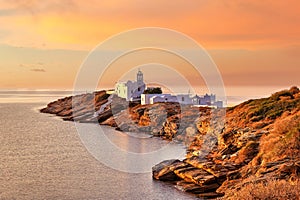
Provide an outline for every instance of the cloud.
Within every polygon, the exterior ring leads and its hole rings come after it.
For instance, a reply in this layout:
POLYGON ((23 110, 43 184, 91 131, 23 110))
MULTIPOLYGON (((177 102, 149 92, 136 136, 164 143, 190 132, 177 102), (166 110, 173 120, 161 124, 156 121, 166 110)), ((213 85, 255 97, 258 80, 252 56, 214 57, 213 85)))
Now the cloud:
POLYGON ((33 68, 35 69, 31 69, 30 71, 37 72, 46 72, 44 69, 40 68, 33 68))
POLYGON ((32 64, 31 62, 30 64, 22 63, 19 64, 19 67, 21 67, 24 68, 22 67, 27 68, 34 68, 32 69, 43 67, 44 65, 44 63, 42 62, 39 62, 35 63, 32 64))
MULTIPOLYGON (((74 0, 48 0, 42 1, 32 0, 28 1, 18 0, 13 0, 2 3, 1 0, 0 1, 0 2, 5 9, 2 10, 3 14, 7 15, 8 14, 14 13, 23 14, 29 13, 33 15, 35 15, 47 12, 51 12, 60 14, 64 12, 72 12, 77 10, 77 6, 75 2, 72 1, 74 0)), ((0 11, 0 16, 1 14, 1 9, 0 11)))
POLYGON ((16 14, 16 11, 13 9, 0 9, 0 17, 3 16, 8 16, 16 14))
POLYGON ((105 39, 119 32, 138 27, 151 26, 163 27, 177 30, 190 36, 207 47, 212 48, 236 47, 259 48, 264 45, 275 46, 299 44, 300 36, 300 15, 298 15, 299 1, 291 0, 289 4, 283 1, 236 0, 232 1, 205 1, 193 0, 187 4, 184 0, 173 1, 163 0, 159 1, 121 0, 82 1, 78 0, 47 0, 43 1, 33 0, 24 0, 0 1, 0 17, 2 11, 0 35, 6 30, 5 37, 0 38, 0 42, 12 45, 19 45, 42 48, 90 49, 105 39))

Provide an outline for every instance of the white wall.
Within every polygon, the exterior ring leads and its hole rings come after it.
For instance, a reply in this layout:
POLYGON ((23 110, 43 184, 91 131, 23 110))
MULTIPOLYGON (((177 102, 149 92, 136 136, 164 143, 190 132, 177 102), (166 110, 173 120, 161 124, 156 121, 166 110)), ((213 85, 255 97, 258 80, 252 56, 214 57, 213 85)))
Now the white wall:
POLYGON ((150 104, 150 98, 155 97, 153 96, 162 95, 160 94, 141 94, 141 105, 145 105, 150 104))
POLYGON ((128 95, 128 93, 126 83, 117 83, 115 86, 115 92, 119 97, 127 99, 128 95))
POLYGON ((128 80, 127 82, 120 82, 115 85, 115 92, 119 97, 127 99, 125 100, 127 101, 134 100, 140 97, 141 97, 141 95, 144 91, 146 87, 146 86, 143 81, 143 75, 141 71, 139 70, 137 74, 137 81, 132 81, 128 80))
POLYGON ((115 92, 119 97, 124 98, 128 101, 129 101, 135 98, 140 97, 143 92, 144 92, 145 88, 145 84, 143 84, 139 85, 137 82, 127 81, 126 83, 122 82, 115 85, 115 92), (137 89, 140 88, 140 90, 137 89))
POLYGON ((169 94, 159 94, 159 95, 151 97, 150 100, 150 104, 152 104, 160 102, 177 102, 177 100, 176 96, 173 96, 169 94))
POLYGON ((192 99, 189 94, 178 94, 180 95, 176 95, 179 103, 182 104, 192 104, 192 99))

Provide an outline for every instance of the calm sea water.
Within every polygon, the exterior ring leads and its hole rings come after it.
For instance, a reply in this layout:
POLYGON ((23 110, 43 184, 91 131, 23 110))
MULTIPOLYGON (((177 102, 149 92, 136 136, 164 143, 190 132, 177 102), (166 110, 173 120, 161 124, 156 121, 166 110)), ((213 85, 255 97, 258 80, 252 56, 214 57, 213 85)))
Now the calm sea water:
MULTIPOLYGON (((73 91, 1 91, 0 89, 0 103, 8 103, 6 102, 15 103, 44 103, 46 104, 59 98, 72 95, 73 91)), ((227 106, 233 106, 243 102, 244 101, 249 100, 247 99, 260 98, 272 93, 268 92, 266 94, 262 95, 262 91, 256 94, 253 91, 257 91, 259 89, 251 87, 250 89, 248 88, 244 89, 247 91, 252 91, 252 92, 248 94, 245 94, 241 96, 231 95, 227 96, 227 106)), ((272 89, 268 89, 271 91, 278 91, 274 89, 272 89)))
MULTIPOLYGON (((39 113, 38 109, 44 106, 46 103, 59 97, 65 96, 65 93, 56 93, 52 92, 42 94, 38 93, 32 94, 2 94, 0 106, 0 139, 1 143, 0 148, 0 199, 118 199, 195 199, 195 197, 177 190, 172 185, 152 180, 151 173, 128 173, 119 171, 111 168, 96 159, 89 152, 83 144, 78 134, 75 126, 73 122, 65 122, 58 118, 51 115, 39 113), (5 102, 15 102, 13 103, 3 103, 5 102)), ((130 141, 130 149, 135 152, 143 152, 144 150, 140 148, 142 140, 155 147, 160 147, 160 145, 165 145, 165 141, 163 141, 158 138, 137 138, 130 141)), ((105 133, 122 148, 128 143, 128 137, 133 137, 125 135, 110 128, 105 128, 105 133)), ((122 164, 120 158, 110 157, 113 162, 122 164)), ((109 156, 110 152, 102 151, 102 156, 109 156)), ((96 125, 90 124, 84 125, 91 127, 96 125)), ((179 144, 176 148, 182 148, 179 144)))

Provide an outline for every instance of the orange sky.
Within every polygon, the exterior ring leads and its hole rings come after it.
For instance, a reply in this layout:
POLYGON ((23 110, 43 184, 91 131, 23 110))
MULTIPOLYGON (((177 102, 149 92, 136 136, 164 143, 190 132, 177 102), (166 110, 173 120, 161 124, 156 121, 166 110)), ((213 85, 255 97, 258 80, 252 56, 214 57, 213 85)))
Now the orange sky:
POLYGON ((18 0, 10 1, 0 0, 0 70, 0 88, 4 89, 19 88, 72 88, 78 69, 90 50, 102 41, 111 36, 120 32, 135 28, 153 26, 173 29, 181 32, 193 38, 208 51, 219 68, 224 80, 225 86, 281 86, 300 85, 299 77, 300 55, 300 2, 296 0, 280 0, 276 1, 266 0, 197 0, 185 1, 181 0, 173 1, 164 0, 156 1, 130 0, 91 0, 87 1, 73 0, 18 0))

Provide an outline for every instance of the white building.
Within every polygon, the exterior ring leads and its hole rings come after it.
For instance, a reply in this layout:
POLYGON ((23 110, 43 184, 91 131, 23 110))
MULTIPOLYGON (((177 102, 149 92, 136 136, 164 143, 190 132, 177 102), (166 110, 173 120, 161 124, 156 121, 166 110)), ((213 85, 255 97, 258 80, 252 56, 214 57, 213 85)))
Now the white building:
POLYGON ((150 98, 160 95, 161 94, 141 94, 141 105, 145 105, 150 104, 150 98))
POLYGON ((149 104, 153 104, 159 102, 177 102, 181 104, 192 104, 192 98, 187 94, 174 95, 168 94, 142 94, 141 97, 141 104, 144 105, 149 104))
POLYGON ((213 106, 218 108, 222 108, 223 106, 223 102, 221 101, 216 101, 216 95, 210 94, 212 95, 205 94, 204 96, 200 96, 196 95, 192 98, 192 103, 193 105, 208 106, 213 106))
POLYGON ((159 102, 177 102, 181 104, 182 105, 191 105, 206 106, 210 106, 219 108, 223 107, 223 102, 221 101, 216 101, 216 97, 215 95, 211 95, 205 94, 204 96, 200 96, 196 95, 192 97, 188 94, 170 95, 172 94, 142 94, 141 97, 141 103, 142 105, 158 103, 159 102))
POLYGON ((152 104, 160 102, 177 102, 177 98, 176 97, 169 94, 159 94, 159 95, 151 97, 150 100, 150 104, 152 104))
POLYGON ((143 80, 143 74, 139 69, 137 76, 136 81, 132 81, 128 80, 127 82, 120 82, 115 85, 114 91, 116 95, 122 98, 126 99, 126 101, 141 100, 142 105, 152 104, 160 102, 176 102, 182 105, 191 105, 206 106, 219 107, 217 108, 223 107, 223 101, 216 101, 216 96, 212 94, 211 95, 205 94, 204 96, 200 96, 196 95, 193 97, 189 94, 180 94, 176 95, 166 94, 142 94, 145 90, 146 86, 143 80))
POLYGON ((144 92, 146 86, 143 80, 143 73, 139 70, 137 74, 137 78, 136 81, 132 81, 128 80, 127 82, 120 82, 115 85, 115 94, 120 97, 126 99, 126 101, 132 101, 140 98, 142 93, 144 92))
POLYGON ((217 101, 215 102, 214 102, 213 106, 214 106, 218 108, 223 108, 223 101, 217 101))
POLYGON ((154 103, 163 102, 178 102, 176 96, 172 96, 171 94, 142 94, 141 97, 141 105, 154 104, 154 103))
POLYGON ((191 96, 188 94, 179 94, 175 96, 177 98, 177 102, 181 104, 191 104, 193 103, 192 100, 191 96))

